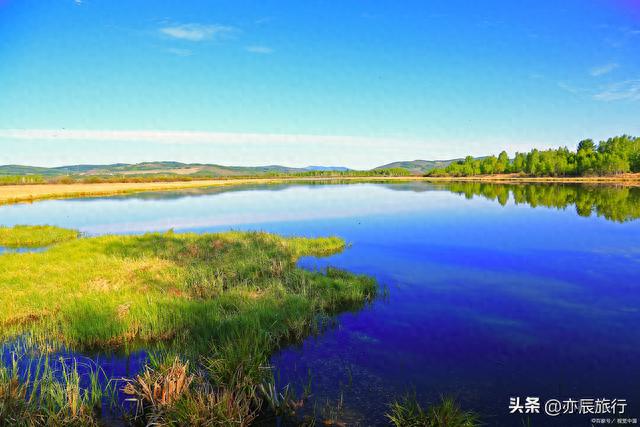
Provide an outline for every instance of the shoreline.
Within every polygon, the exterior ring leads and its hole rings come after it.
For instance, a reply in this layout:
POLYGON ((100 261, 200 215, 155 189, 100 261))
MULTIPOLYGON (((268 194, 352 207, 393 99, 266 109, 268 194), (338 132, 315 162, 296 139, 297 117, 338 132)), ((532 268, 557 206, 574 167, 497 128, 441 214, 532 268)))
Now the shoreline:
POLYGON ((541 177, 521 176, 512 174, 481 175, 462 177, 451 177, 447 176, 439 177, 424 177, 425 180, 434 181, 476 181, 500 183, 559 183, 582 184, 602 184, 632 186, 640 186, 640 173, 631 173, 614 176, 599 176, 577 177, 541 177))
POLYGON ((185 181, 130 183, 94 183, 10 185, 0 186, 0 205, 27 203, 40 200, 85 197, 97 197, 153 191, 166 191, 239 185, 345 181, 354 182, 386 182, 390 181, 405 182, 423 181, 428 182, 479 182, 505 184, 523 183, 590 184, 612 185, 634 187, 640 187, 640 174, 628 174, 617 176, 591 177, 525 177, 510 175, 495 175, 464 177, 391 176, 387 177, 378 176, 372 177, 304 177, 216 179, 185 181))

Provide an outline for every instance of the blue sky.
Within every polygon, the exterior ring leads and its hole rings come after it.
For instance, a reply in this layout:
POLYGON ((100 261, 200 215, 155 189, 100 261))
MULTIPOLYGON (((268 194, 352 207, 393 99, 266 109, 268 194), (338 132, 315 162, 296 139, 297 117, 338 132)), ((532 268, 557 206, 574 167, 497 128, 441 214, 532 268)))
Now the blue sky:
POLYGON ((335 164, 364 168, 396 160, 438 159, 565 145, 572 147, 583 137, 599 139, 620 133, 640 134, 640 0, 487 1, 313 1, 182 1, 178 2, 83 0, 0 0, 0 164, 50 165, 168 160, 243 165, 276 164, 292 165, 335 164))

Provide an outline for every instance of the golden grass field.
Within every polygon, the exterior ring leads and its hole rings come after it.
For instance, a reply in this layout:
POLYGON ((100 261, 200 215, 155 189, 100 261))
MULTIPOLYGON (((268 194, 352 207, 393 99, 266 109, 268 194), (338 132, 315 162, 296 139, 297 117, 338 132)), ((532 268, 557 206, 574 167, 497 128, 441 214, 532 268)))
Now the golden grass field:
POLYGON ((524 177, 512 174, 465 177, 430 177, 414 176, 392 177, 324 177, 236 178, 167 182, 121 183, 85 183, 63 184, 9 185, 0 186, 0 204, 11 204, 46 199, 80 197, 92 197, 150 191, 164 191, 234 185, 261 184, 272 184, 290 182, 330 182, 334 181, 347 182, 414 181, 436 182, 441 181, 473 181, 515 183, 582 183, 605 184, 632 186, 640 186, 640 173, 613 176, 595 177, 524 177))
MULTIPOLYGON (((10 185, 0 186, 0 204, 7 204, 34 201, 44 199, 80 197, 92 197, 150 191, 166 191, 183 189, 201 188, 234 185, 259 184, 273 184, 285 182, 332 181, 364 181, 371 181, 394 180, 399 179, 394 177, 382 177, 368 178, 352 177, 320 178, 316 177, 310 178, 248 178, 216 179, 185 181, 163 182, 125 183, 87 183, 10 185)), ((403 177, 404 180, 417 179, 410 177, 403 177)))

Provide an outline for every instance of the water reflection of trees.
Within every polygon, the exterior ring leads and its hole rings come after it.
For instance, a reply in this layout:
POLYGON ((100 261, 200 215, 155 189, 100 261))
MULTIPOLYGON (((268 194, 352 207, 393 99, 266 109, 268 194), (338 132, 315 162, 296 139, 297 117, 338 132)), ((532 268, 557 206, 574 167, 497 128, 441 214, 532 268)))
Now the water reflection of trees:
POLYGON ((470 199, 477 195, 496 201, 502 205, 506 205, 510 198, 517 204, 528 204, 533 207, 545 207, 563 209, 571 206, 575 206, 577 214, 586 218, 594 214, 612 221, 621 222, 631 221, 640 217, 640 188, 634 187, 612 186, 598 186, 559 184, 499 184, 475 182, 456 182, 444 184, 444 188, 454 193, 461 194, 470 199))

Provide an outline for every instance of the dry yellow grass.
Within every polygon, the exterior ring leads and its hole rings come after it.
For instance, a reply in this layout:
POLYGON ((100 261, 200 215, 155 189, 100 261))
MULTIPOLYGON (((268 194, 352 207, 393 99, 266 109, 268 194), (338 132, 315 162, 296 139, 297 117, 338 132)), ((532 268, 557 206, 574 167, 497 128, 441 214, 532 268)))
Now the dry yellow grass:
POLYGON ((260 182, 270 182, 275 180, 207 180, 164 182, 126 183, 98 183, 76 184, 53 184, 31 185, 13 185, 0 187, 0 204, 5 204, 34 201, 35 200, 55 198, 82 197, 100 196, 149 191, 157 191, 208 187, 235 184, 242 184, 260 182))
POLYGON ((150 191, 161 191, 234 185, 261 184, 272 184, 290 182, 354 182, 409 181, 474 181, 512 183, 525 183, 530 182, 547 183, 595 183, 631 186, 640 186, 640 173, 600 177, 573 177, 569 178, 553 177, 524 177, 510 174, 467 177, 430 177, 414 176, 392 177, 315 177, 293 178, 245 178, 166 182, 124 183, 53 184, 23 185, 14 185, 0 186, 0 205, 47 199, 79 197, 92 197, 150 191))
POLYGON ((378 177, 370 178, 352 177, 308 178, 255 178, 198 180, 193 181, 159 182, 131 183, 43 184, 31 185, 14 185, 0 186, 0 204, 6 204, 35 201, 43 199, 81 197, 91 197, 120 194, 151 191, 164 191, 184 189, 236 185, 257 184, 271 184, 287 182, 332 181, 376 181, 425 179, 421 177, 378 177))

